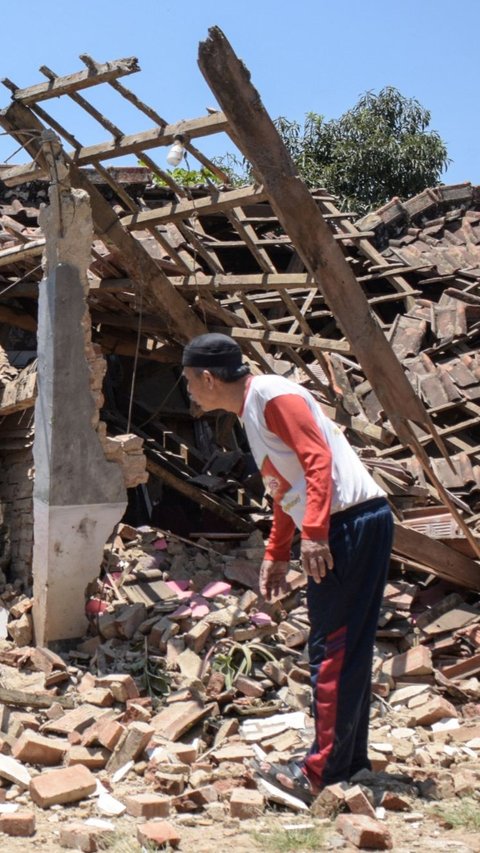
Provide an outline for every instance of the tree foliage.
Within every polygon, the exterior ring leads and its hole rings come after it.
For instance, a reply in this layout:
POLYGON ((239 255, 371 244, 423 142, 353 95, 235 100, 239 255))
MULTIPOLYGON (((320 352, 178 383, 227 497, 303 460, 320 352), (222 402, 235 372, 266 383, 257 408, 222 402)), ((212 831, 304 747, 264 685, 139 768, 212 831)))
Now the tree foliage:
POLYGON ((361 97, 356 105, 338 119, 325 121, 324 117, 312 112, 307 114, 303 127, 299 123, 280 117, 275 124, 308 187, 324 187, 340 198, 344 207, 362 213, 379 206, 395 196, 405 199, 439 183, 441 175, 449 162, 446 146, 436 131, 429 130, 430 112, 415 99, 405 98, 395 87, 386 87, 377 94, 368 92, 361 97))

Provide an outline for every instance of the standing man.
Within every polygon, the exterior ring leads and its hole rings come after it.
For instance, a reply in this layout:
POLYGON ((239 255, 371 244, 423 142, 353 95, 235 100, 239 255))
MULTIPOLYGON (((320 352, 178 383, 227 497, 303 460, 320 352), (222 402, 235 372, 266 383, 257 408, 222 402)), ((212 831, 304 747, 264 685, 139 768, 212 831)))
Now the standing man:
POLYGON ((362 769, 370 769, 367 750, 373 648, 392 544, 393 519, 383 491, 375 483, 337 425, 325 416, 319 404, 306 389, 278 375, 251 376, 237 343, 223 334, 206 334, 192 339, 183 352, 183 372, 191 398, 206 412, 219 409, 235 413, 243 423, 254 458, 274 503, 273 523, 260 571, 260 592, 268 599, 285 589, 292 538, 297 527, 301 532, 301 562, 307 577, 307 601, 310 625, 309 650, 315 731, 315 741, 301 765, 291 761, 284 765, 258 763, 255 768, 265 779, 309 803, 324 786, 349 779, 362 769))

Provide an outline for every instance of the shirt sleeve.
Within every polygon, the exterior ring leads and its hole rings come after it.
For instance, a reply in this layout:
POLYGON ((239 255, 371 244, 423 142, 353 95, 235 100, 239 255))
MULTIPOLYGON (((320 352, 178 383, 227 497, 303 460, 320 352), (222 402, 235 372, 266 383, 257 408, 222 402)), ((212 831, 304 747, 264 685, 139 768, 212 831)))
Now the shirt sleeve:
POLYGON ((265 550, 264 559, 276 561, 288 561, 290 557, 291 544, 295 530, 295 524, 292 518, 284 512, 280 504, 274 501, 273 520, 272 525, 267 545, 265 550))
MULTIPOLYGON (((298 395, 288 394, 272 398, 265 407, 265 418, 268 429, 276 435, 291 449, 295 452, 305 473, 307 497, 301 535, 303 539, 322 540, 328 539, 332 490, 332 458, 329 446, 306 401, 298 395)), ((272 533, 276 534, 275 525, 272 525, 272 533)), ((269 547, 272 540, 272 534, 269 540, 269 547)), ((275 548, 275 538, 272 543, 275 548)))

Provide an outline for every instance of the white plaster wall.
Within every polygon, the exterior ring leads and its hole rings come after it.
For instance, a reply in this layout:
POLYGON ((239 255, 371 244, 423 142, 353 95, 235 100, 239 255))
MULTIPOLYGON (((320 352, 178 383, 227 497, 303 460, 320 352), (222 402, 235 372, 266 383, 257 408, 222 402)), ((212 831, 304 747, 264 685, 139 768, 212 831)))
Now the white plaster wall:
POLYGON ((42 646, 54 641, 81 637, 85 632, 87 625, 84 606, 86 586, 98 576, 103 557, 104 546, 118 520, 122 518, 127 503, 92 504, 88 505, 54 507, 34 498, 34 518, 35 542, 33 563, 34 593, 33 615, 36 644, 42 646))

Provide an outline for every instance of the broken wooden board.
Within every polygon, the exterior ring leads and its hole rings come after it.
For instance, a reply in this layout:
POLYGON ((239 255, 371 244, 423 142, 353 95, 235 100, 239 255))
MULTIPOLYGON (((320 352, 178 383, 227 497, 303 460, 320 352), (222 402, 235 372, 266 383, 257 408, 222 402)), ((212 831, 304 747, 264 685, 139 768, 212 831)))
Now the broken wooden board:
POLYGON ((432 539, 415 530, 406 528, 395 522, 393 549, 398 553, 405 555, 418 563, 418 568, 422 563, 425 570, 461 586, 480 591, 480 565, 459 552, 452 549, 438 540, 432 539))

